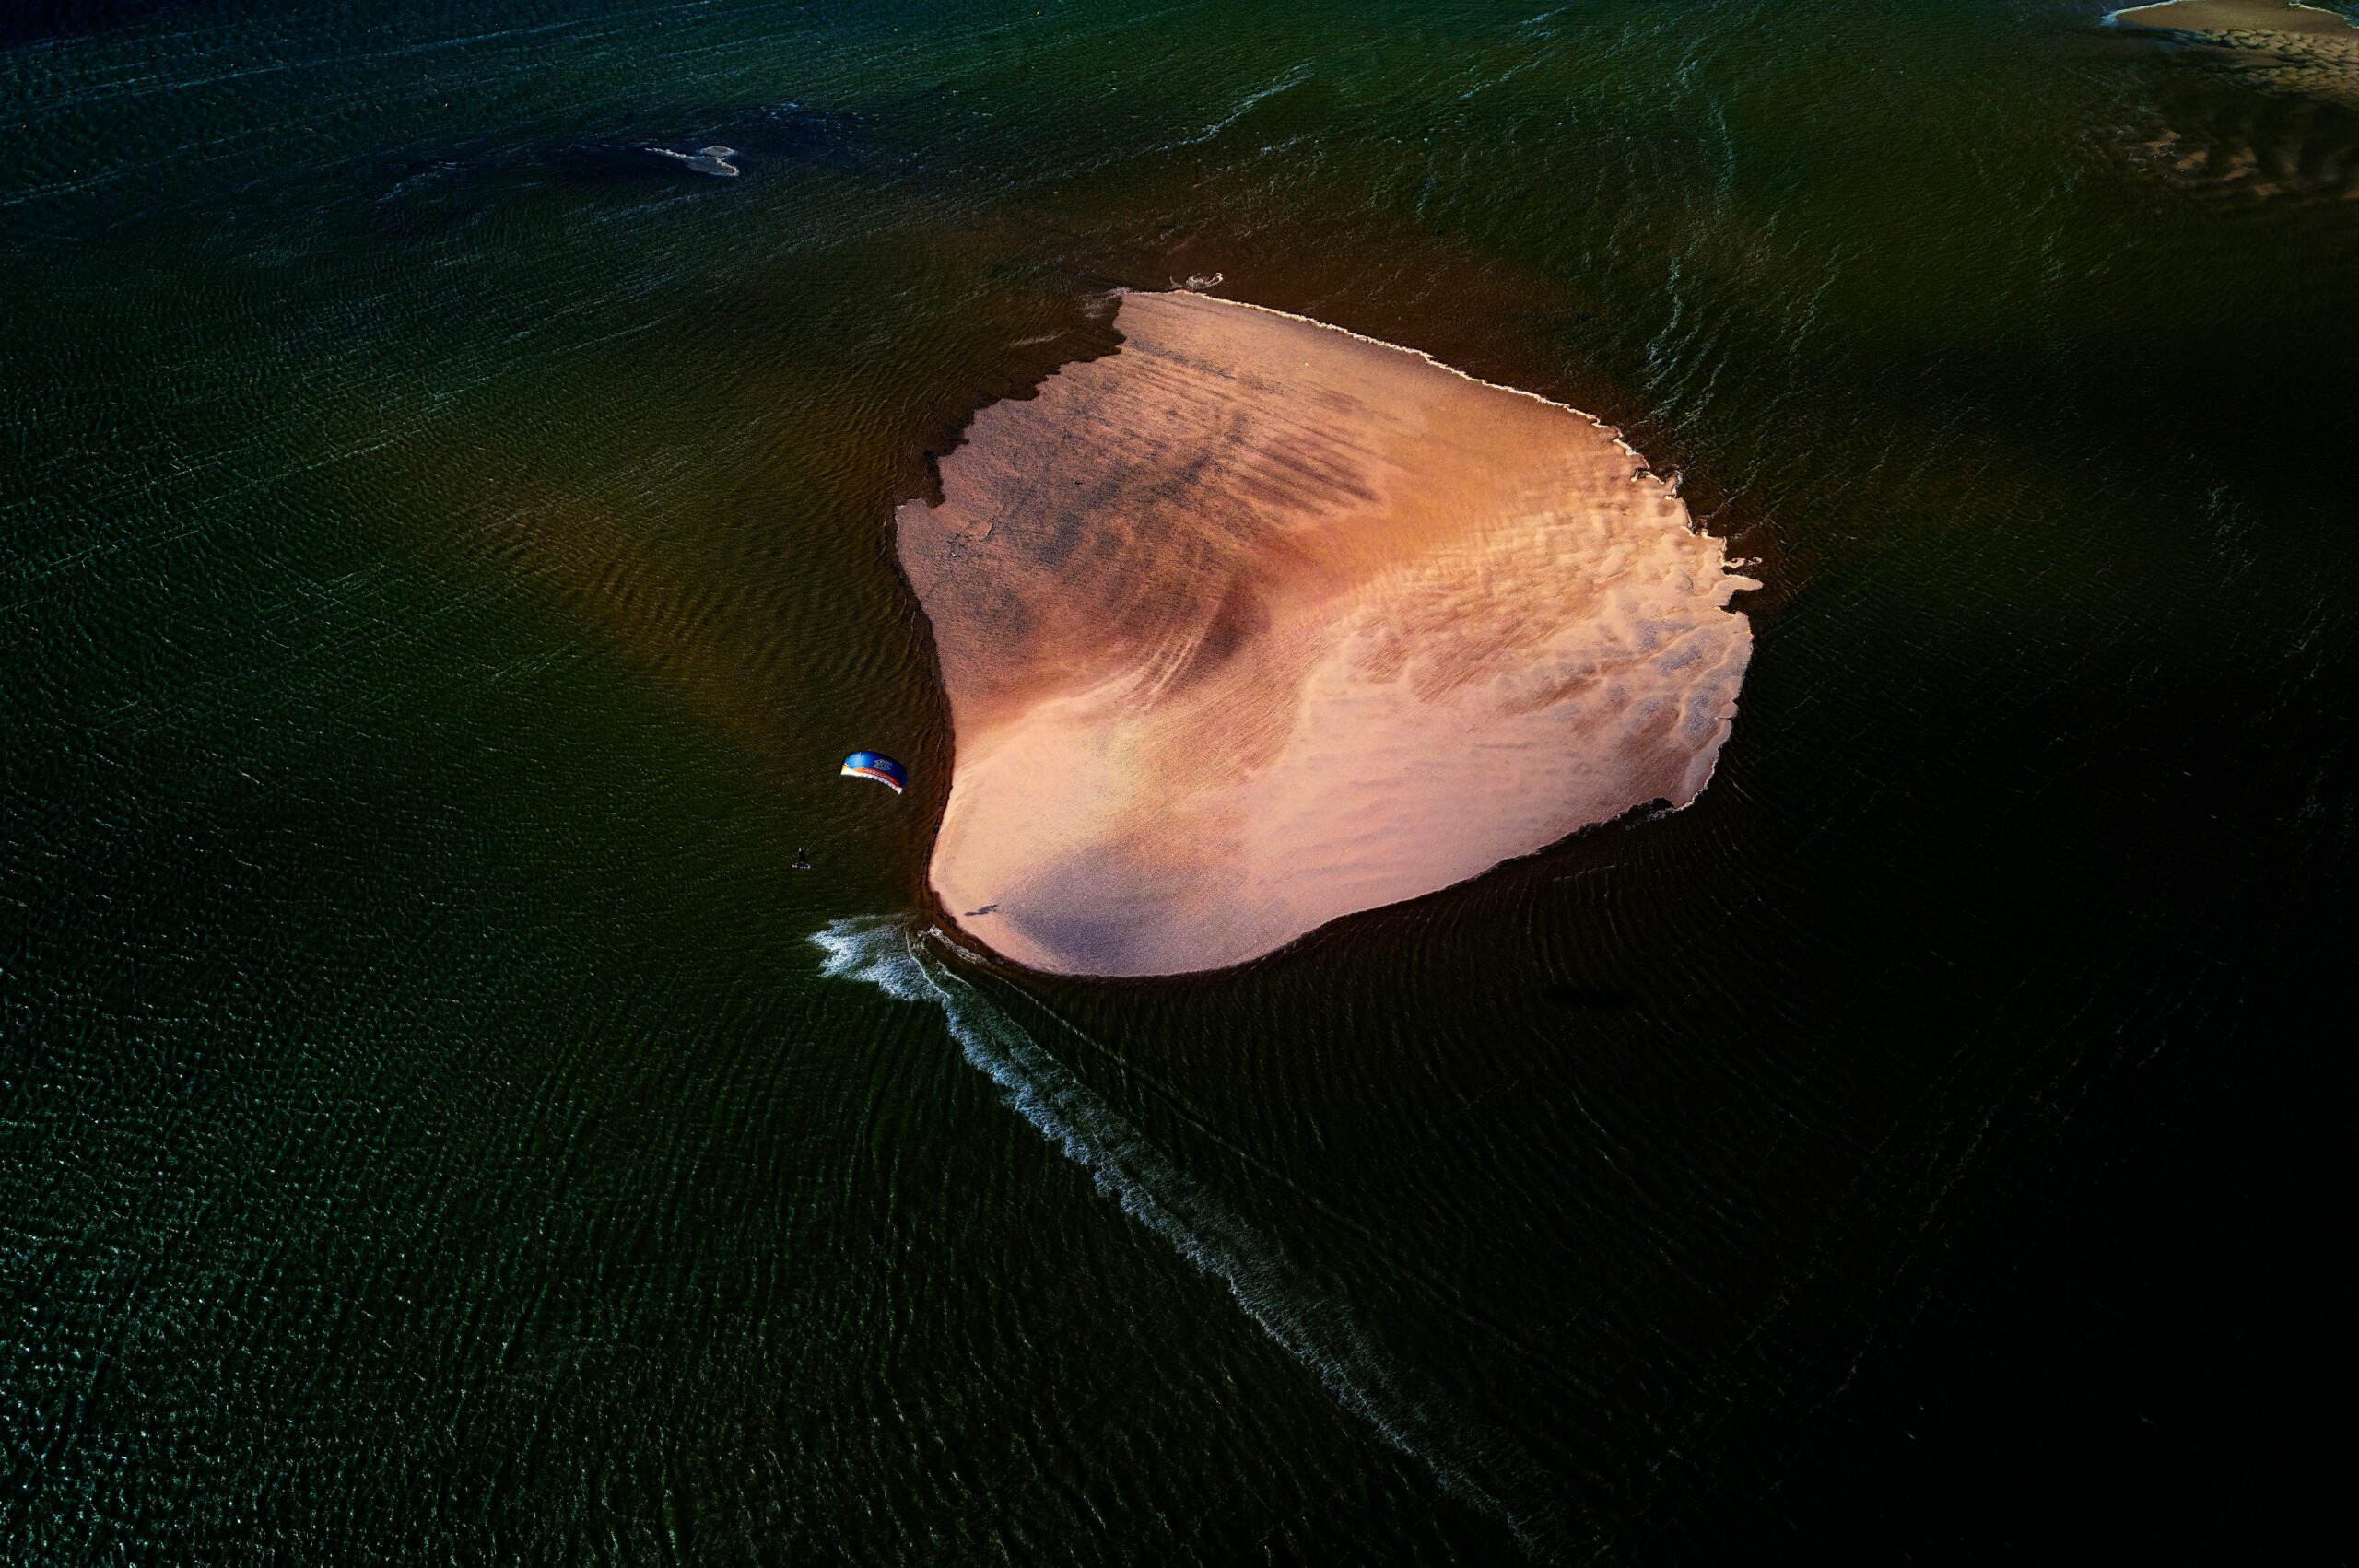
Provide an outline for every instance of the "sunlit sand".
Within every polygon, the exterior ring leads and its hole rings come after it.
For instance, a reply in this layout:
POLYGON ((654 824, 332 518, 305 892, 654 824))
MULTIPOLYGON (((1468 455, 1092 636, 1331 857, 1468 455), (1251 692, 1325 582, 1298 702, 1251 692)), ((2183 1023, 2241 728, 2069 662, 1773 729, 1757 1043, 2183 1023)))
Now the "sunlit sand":
POLYGON ((2106 20, 2118 28, 2177 34, 2215 50, 2246 76, 2266 87, 2310 95, 2359 108, 2359 28, 2338 12, 2281 0, 2167 0, 2164 3, 2112 12, 2106 20))
POLYGON ((1061 369, 1032 396, 986 407, 941 466, 942 500, 908 502, 897 516, 900 557, 933 626, 956 731, 955 771, 930 874, 946 910, 975 938, 1018 965, 1062 973, 1129 977, 1216 968, 1258 957, 1340 916, 1429 894, 1657 799, 1684 806, 1705 787, 1731 726, 1751 638, 1730 596, 1751 585, 1614 432, 1576 411, 1469 379, 1414 353, 1276 312, 1177 292, 1120 298, 1118 353, 1061 369))
POLYGON ((2338 13, 2324 8, 2293 4, 2288 0, 2164 0, 2157 4, 2126 8, 2113 12, 2107 19, 2118 25, 2223 35, 2251 31, 2348 39, 2359 36, 2359 29, 2338 13))

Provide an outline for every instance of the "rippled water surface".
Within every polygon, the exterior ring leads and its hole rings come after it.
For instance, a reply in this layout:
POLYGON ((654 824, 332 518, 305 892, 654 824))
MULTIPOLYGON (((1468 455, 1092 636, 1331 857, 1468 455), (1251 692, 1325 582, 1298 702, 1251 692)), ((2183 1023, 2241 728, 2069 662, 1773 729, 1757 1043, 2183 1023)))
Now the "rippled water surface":
POLYGON ((33 4, 0 28, 0 1562, 1697 1562, 2181 1554, 2289 1562, 2330 1527, 2315 1414, 2345 1387, 2324 1284, 2339 1230, 2333 1048, 2351 829, 2352 434, 2359 377, 2359 97, 2099 26, 2100 8, 2045 0, 1242 6, 33 4), (951 753, 929 630, 895 568, 889 521, 974 409, 1109 347, 1102 292, 1218 275, 1218 291, 1405 345, 1616 423, 1768 586, 1740 599, 1758 638, 1733 737, 1696 806, 1602 827, 1455 890, 1344 921, 1241 971, 1170 981, 1052 982, 960 953, 924 887, 951 753), (873 746, 911 765, 906 797, 835 777, 844 753, 873 746))

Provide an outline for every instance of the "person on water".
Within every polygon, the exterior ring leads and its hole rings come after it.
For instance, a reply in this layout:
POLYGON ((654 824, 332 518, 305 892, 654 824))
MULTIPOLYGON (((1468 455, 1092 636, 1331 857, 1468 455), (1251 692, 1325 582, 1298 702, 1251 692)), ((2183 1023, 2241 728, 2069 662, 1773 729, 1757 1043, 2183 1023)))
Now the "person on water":
POLYGON ((813 868, 806 849, 799 847, 790 865, 790 869, 800 871, 813 868))

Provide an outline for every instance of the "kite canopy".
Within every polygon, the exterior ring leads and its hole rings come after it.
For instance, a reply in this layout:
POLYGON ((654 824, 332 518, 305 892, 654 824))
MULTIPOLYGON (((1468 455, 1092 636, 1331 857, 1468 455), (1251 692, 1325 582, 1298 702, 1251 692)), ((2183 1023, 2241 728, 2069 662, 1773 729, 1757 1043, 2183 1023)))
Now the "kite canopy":
POLYGON ((903 766, 891 758, 871 752, 862 751, 853 753, 846 758, 840 770, 842 776, 869 778, 886 785, 898 794, 907 783, 907 773, 903 766))

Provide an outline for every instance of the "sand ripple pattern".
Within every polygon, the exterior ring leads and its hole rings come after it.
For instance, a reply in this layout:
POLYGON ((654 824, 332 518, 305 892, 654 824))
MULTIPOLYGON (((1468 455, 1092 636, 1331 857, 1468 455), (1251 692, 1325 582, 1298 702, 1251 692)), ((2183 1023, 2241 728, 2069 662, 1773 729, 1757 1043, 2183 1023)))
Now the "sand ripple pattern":
POLYGON ((1573 410, 1463 377, 1417 354, 1284 314, 1182 292, 1121 298, 1119 353, 1062 370, 1035 396, 986 408, 942 468, 943 499, 899 509, 900 557, 934 626, 957 732, 957 766, 931 875, 951 915, 1007 958, 1050 972, 1121 976, 1215 969, 1258 957, 1340 916, 1422 895, 1656 800, 1684 806, 1704 788, 1730 727, 1752 642, 1719 543, 1695 532, 1677 497, 1611 429, 1573 410))
POLYGON ((2276 0, 2172 0, 2113 13, 2110 22, 2136 31, 2170 34, 2212 54, 2260 87, 2313 96, 2359 109, 2359 29, 2337 13, 2318 7, 2283 4, 2276 0))

